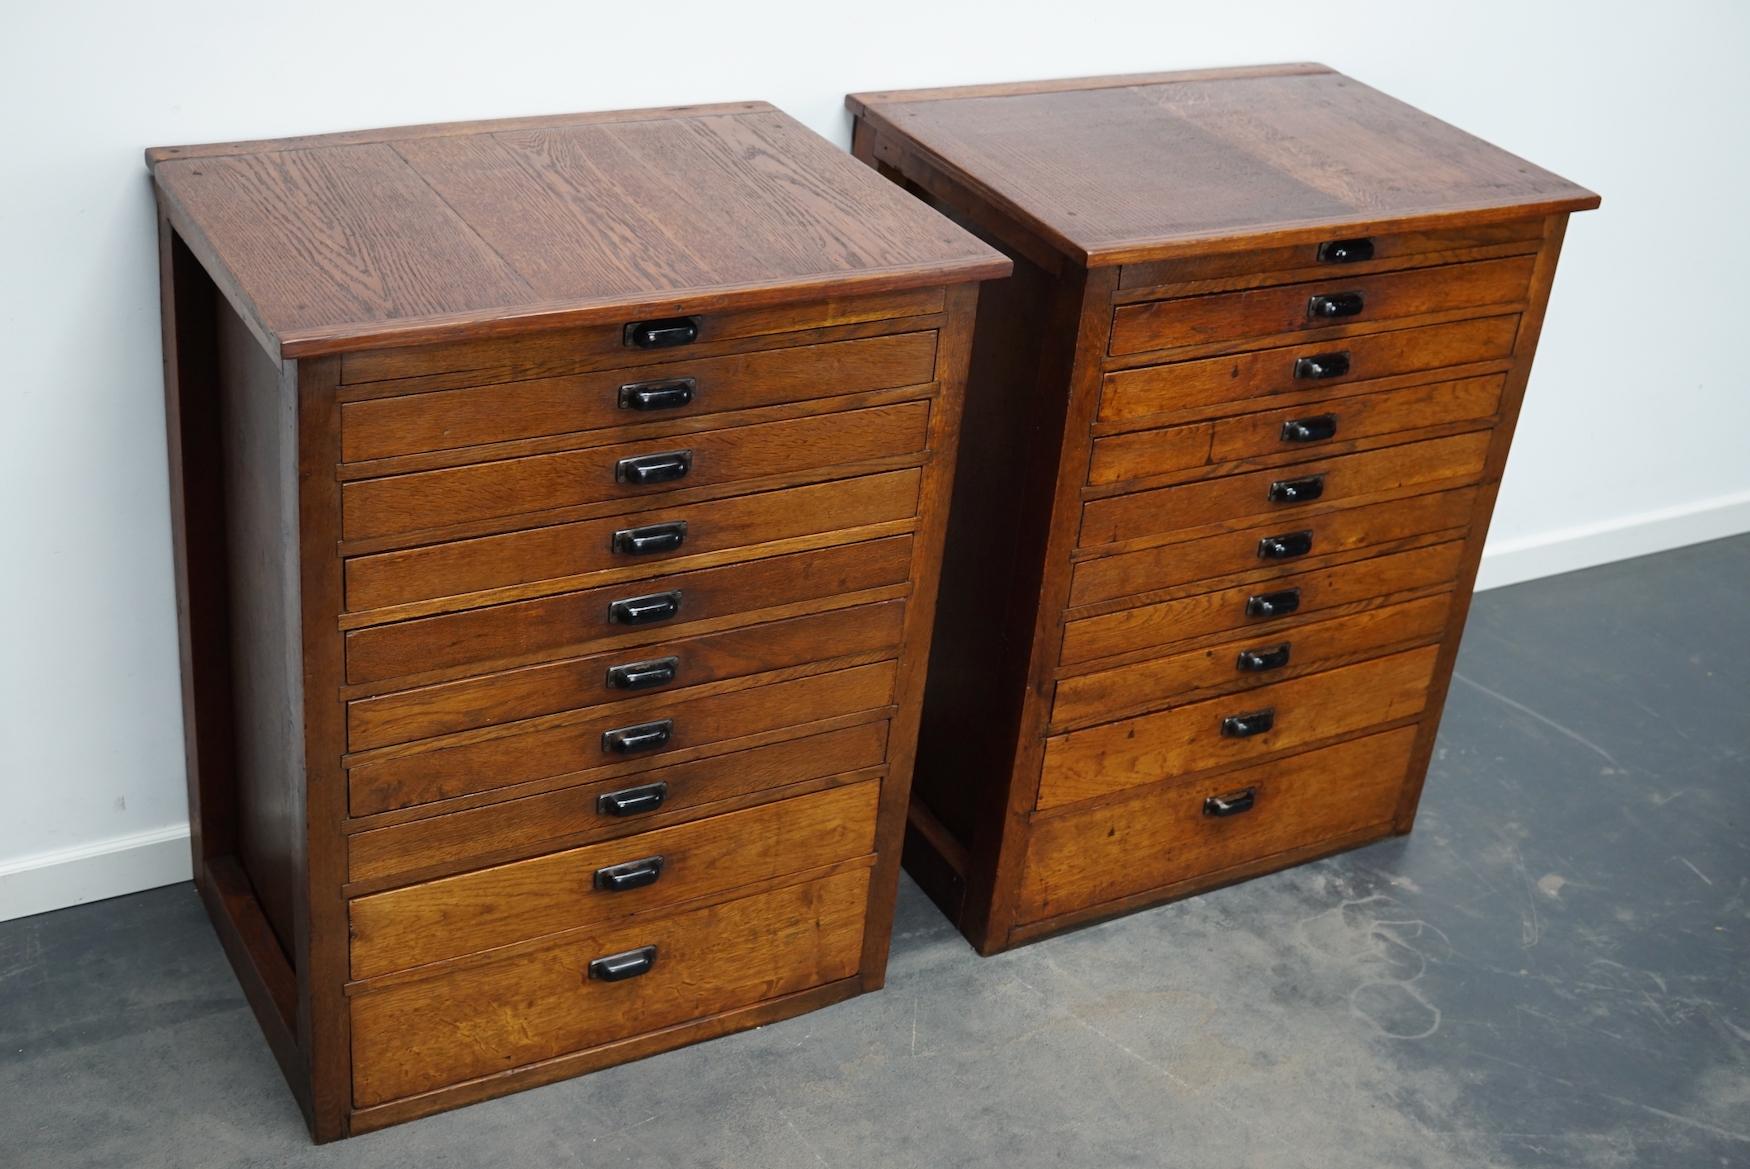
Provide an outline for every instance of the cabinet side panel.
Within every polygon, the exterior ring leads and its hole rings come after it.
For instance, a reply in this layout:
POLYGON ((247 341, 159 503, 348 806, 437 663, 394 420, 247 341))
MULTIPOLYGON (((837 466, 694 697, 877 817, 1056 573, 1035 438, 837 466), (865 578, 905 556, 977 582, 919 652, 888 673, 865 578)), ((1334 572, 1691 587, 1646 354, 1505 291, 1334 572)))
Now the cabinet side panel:
POLYGON ((283 386, 281 371, 228 303, 220 298, 215 305, 221 389, 220 424, 226 436, 224 475, 230 591, 230 626, 238 859, 286 954, 296 954, 293 899, 302 871, 305 834, 302 801, 304 763, 298 615, 295 403, 283 386))

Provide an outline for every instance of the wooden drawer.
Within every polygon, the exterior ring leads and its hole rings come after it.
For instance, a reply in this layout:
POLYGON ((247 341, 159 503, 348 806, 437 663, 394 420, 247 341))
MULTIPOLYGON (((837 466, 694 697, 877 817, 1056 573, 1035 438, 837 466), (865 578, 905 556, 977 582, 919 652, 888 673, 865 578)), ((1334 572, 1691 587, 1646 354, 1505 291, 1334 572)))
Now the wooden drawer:
POLYGON ((1301 520, 1338 506, 1409 491, 1457 487, 1477 481, 1483 470, 1492 437, 1487 431, 1405 444, 1275 468, 1263 471, 1121 495, 1085 503, 1079 544, 1085 547, 1114 543, 1230 519, 1269 516, 1288 526, 1299 526, 1301 520))
POLYGON ((611 569, 627 574, 648 566, 685 562, 706 554, 912 518, 917 511, 920 471, 912 469, 681 506, 652 505, 628 514, 353 558, 344 563, 348 609, 355 611, 576 577, 611 569), (676 550, 632 555, 614 550, 614 534, 625 529, 668 523, 686 523, 683 543, 676 550))
MULTIPOLYGON (((926 445, 929 402, 917 401, 888 406, 434 470, 346 483, 342 489, 342 527, 347 540, 380 538, 609 501, 640 502, 680 488, 694 489, 920 453, 926 445), (682 477, 644 486, 630 480, 637 459, 685 466, 682 477)), ((649 499, 649 506, 662 507, 659 499, 649 499)))
POLYGON ((365 978, 598 923, 618 920, 748 885, 866 855, 872 850, 880 782, 870 781, 770 803, 715 817, 354 899, 349 905, 352 977, 365 978), (647 862, 656 879, 617 891, 605 885, 604 871, 647 862))
POLYGON ((1167 412, 1219 405, 1249 403, 1268 395, 1326 391, 1329 387, 1480 362, 1501 361, 1510 358, 1518 329, 1518 315, 1503 315, 1459 322, 1384 332, 1109 373, 1104 378, 1098 421, 1120 424, 1167 412), (1345 354, 1349 366, 1342 375, 1322 378, 1295 377, 1300 359, 1345 354))
POLYGON ((1095 808, 1034 819, 1022 871, 1018 918, 1035 921, 1222 872, 1237 866, 1374 828, 1383 835, 1393 815, 1415 741, 1415 727, 1406 727, 1258 766, 1207 777, 1178 780, 1139 791, 1095 808), (1250 792, 1250 809, 1227 817, 1205 814, 1205 801, 1212 796, 1232 800, 1250 792))
POLYGON ((793 344, 794 338, 783 336, 808 330, 942 312, 945 305, 944 289, 937 287, 867 295, 833 296, 811 302, 697 314, 698 339, 683 348, 641 349, 627 343, 626 327, 631 321, 547 330, 504 337, 344 353, 341 360, 342 383, 401 381, 436 374, 463 374, 475 385, 569 373, 584 369, 667 363, 730 351, 793 344))
POLYGON ((705 622, 729 619, 780 606, 828 600, 842 594, 906 584, 913 553, 911 536, 897 536, 627 582, 547 597, 354 630, 345 637, 346 681, 358 685, 411 675, 587 651, 608 638, 638 644, 679 636, 705 622), (676 614, 660 622, 630 626, 613 621, 614 602, 630 598, 678 593, 676 614))
POLYGON ((1319 258, 1326 241, 1191 255, 1124 265, 1118 286, 1127 289, 1196 281, 1257 277, 1257 282, 1308 279, 1324 273, 1357 274, 1448 262, 1485 255, 1536 251, 1545 230, 1540 218, 1497 224, 1477 224, 1428 231, 1385 234, 1367 237, 1373 255, 1367 261, 1338 263, 1319 258))
POLYGON ((1505 375, 1494 375, 1318 401, 1286 409, 1270 410, 1173 427, 1113 435, 1095 440, 1087 483, 1098 486, 1252 460, 1275 463, 1327 448, 1342 448, 1357 441, 1436 427, 1492 421, 1499 406, 1505 375))
POLYGON ((564 845, 617 837, 695 819, 723 807, 726 801, 776 795, 796 786, 881 766, 885 759, 889 723, 882 720, 721 755, 504 802, 357 832, 348 837, 348 873, 352 882, 380 881, 441 867, 457 867, 526 855, 564 845), (632 814, 617 814, 602 805, 602 796, 637 793, 656 806, 632 814))
POLYGON ((1036 807, 1045 809, 1155 782, 1165 777, 1232 764, 1418 714, 1424 707, 1439 647, 1431 646, 1272 685, 1240 695, 1231 695, 1053 737, 1048 739, 1036 807), (1224 719, 1267 710, 1273 711, 1272 729, 1246 737, 1228 737, 1223 734, 1224 719))
POLYGON ((1454 581, 1463 556, 1463 543, 1454 542, 1376 557, 1319 570, 1287 575, 1067 622, 1059 660, 1065 666, 1181 642, 1230 630, 1255 630, 1258 637, 1318 614, 1396 593, 1433 588, 1454 581), (1267 613, 1261 609, 1268 594, 1282 594, 1267 613))
POLYGON ((934 379, 936 332, 925 331, 704 358, 684 356, 657 368, 630 368, 347 402, 341 406, 342 459, 354 462, 642 423, 651 423, 928 383, 934 379), (689 399, 683 404, 645 412, 621 405, 623 389, 630 393, 650 383, 680 383, 689 399))
POLYGON ((1394 650, 1439 640, 1450 610, 1451 594, 1442 594, 1301 625, 1272 635, 1266 630, 1249 631, 1246 636, 1156 659, 1124 665, 1061 680, 1056 684, 1052 717, 1053 729, 1097 722, 1159 708, 1172 700, 1244 691, 1366 659, 1394 650))
POLYGON ((1109 352, 1116 355, 1179 347, 1242 341, 1340 326, 1351 326, 1488 306, 1517 305, 1526 299, 1534 257, 1518 257, 1358 276, 1335 268, 1315 281, 1122 305, 1115 310, 1109 352), (1327 315, 1334 308, 1341 316, 1327 315))
POLYGON ((650 694, 819 661, 873 653, 890 656, 900 643, 905 602, 897 600, 793 618, 498 672, 350 702, 347 708, 349 746, 355 751, 575 709, 620 702, 650 694))
POLYGON ((867 869, 854 870, 691 911, 568 933, 550 945, 392 985, 359 988, 350 1000, 354 1104, 366 1106, 505 1071, 849 977, 858 970, 869 881, 867 869), (592 960, 654 946, 655 960, 648 973, 622 982, 589 977, 592 960))
POLYGON ((607 709, 551 717, 422 743, 415 748, 391 748, 349 761, 348 776, 350 814, 359 816, 461 795, 491 791, 527 781, 580 773, 613 765, 658 766, 677 752, 759 733, 885 708, 893 701, 894 663, 885 662, 787 681, 746 684, 739 689, 702 696, 657 696, 629 701, 607 709), (665 719, 673 720, 670 736, 659 748, 632 755, 616 754, 603 739, 606 732, 665 719))
MULTIPOLYGON (((1434 533, 1456 532, 1470 523, 1476 488, 1465 488, 1328 512, 1298 521, 1286 517, 1237 530, 1079 562, 1072 571, 1071 607, 1077 607, 1229 574, 1255 573, 1274 567, 1285 573, 1327 555, 1352 552, 1434 533), (1310 531, 1310 549, 1302 555, 1280 560, 1264 559, 1260 550, 1264 539, 1310 531)), ((1381 547, 1381 552, 1401 549, 1381 547)))

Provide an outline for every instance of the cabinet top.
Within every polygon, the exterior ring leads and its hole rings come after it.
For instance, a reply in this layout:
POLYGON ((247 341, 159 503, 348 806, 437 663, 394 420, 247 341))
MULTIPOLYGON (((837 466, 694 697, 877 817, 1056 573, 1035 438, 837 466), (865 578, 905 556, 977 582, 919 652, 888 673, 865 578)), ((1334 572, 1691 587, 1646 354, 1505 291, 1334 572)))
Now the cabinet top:
POLYGON ((166 216, 270 350, 287 357, 501 334, 531 328, 716 310, 983 279, 1008 273, 1008 260, 773 107, 747 103, 421 126, 264 141, 154 148, 145 152, 166 216))
POLYGON ((1595 194, 1320 64, 1284 65, 850 95, 847 106, 876 132, 876 157, 912 174, 908 154, 1080 264, 1101 266, 1194 251, 1309 242, 1341 230, 1360 235, 1387 228, 1414 230, 1592 208, 1600 202, 1595 194))

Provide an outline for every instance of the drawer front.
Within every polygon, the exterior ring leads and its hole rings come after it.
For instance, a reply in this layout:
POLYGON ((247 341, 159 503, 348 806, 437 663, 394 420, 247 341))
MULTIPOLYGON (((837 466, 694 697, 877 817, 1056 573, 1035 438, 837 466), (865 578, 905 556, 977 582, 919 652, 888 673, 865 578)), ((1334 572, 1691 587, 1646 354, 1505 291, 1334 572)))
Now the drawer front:
POLYGON ((1466 488, 1328 512, 1298 520, 1282 519, 1232 532, 1082 561, 1072 571, 1071 606, 1081 606, 1225 575, 1256 573, 1273 567, 1285 573, 1325 555, 1352 552, 1424 535, 1461 529, 1470 522, 1476 489, 1466 488), (1286 548, 1289 555, 1266 555, 1286 548), (1308 533, 1302 550, 1301 533, 1308 533))
POLYGON ((709 907, 576 933, 548 947, 380 989, 363 988, 350 999, 354 1104, 363 1107, 523 1066, 850 977, 858 969, 868 888, 868 870, 859 869, 709 907), (639 950, 656 948, 649 972, 619 982, 590 977, 593 960, 639 950))
POLYGON ((1526 298, 1535 258, 1526 256, 1363 276, 1334 269, 1317 281, 1124 305, 1115 310, 1109 351, 1115 355, 1178 347, 1240 341, 1342 325, 1357 325, 1472 308, 1517 304, 1526 298))
POLYGON ((1332 506, 1405 491, 1448 488, 1471 484, 1481 477, 1492 438, 1489 432, 1477 432, 1285 466, 1269 470, 1112 497, 1084 504, 1080 543, 1085 547, 1114 543, 1225 520, 1270 516, 1292 525, 1309 514, 1327 510, 1332 506))
POLYGON ((1094 441, 1088 481, 1094 487, 1259 458, 1278 459, 1350 442, 1441 426, 1492 421, 1498 410, 1505 375, 1491 375, 1375 393, 1328 399, 1290 408, 1265 411, 1179 426, 1107 436, 1094 441))
POLYGON ((1204 876, 1373 827, 1383 831, 1392 818, 1415 740, 1415 728, 1407 727, 1217 776, 1180 780, 1135 793, 1100 807, 1033 821, 1019 895, 1019 919, 1037 921, 1204 876), (1205 811, 1211 796, 1243 811, 1219 816, 1205 811))
POLYGON ((348 402, 341 407, 342 458, 354 462, 583 431, 664 421, 930 383, 934 378, 936 333, 929 331, 672 362, 657 369, 632 368, 348 402))
POLYGON ((348 559, 344 568, 348 609, 356 611, 575 577, 606 570, 630 571, 754 545, 909 519, 916 514, 921 473, 913 469, 682 506, 651 505, 628 514, 348 559), (678 548, 634 553, 617 548, 616 533, 669 523, 685 525, 678 548))
POLYGON ((1056 736, 1047 741, 1037 807, 1045 809, 1156 782, 1173 775, 1196 772, 1286 750, 1422 712, 1439 647, 1431 646, 1392 656, 1152 714, 1056 736), (1254 727, 1269 727, 1239 738, 1223 731, 1228 719, 1243 717, 1254 727), (1255 716, 1270 711, 1268 722, 1255 716))
POLYGON ((556 717, 495 729, 498 733, 468 732, 456 741, 432 740, 415 750, 391 748, 382 754, 355 760, 348 769, 350 813, 364 815, 441 799, 496 790, 523 782, 582 773, 616 764, 657 766, 679 751, 828 719, 883 709, 893 701, 894 663, 886 662, 783 682, 771 682, 701 697, 663 696, 620 704, 605 711, 588 710, 579 718, 556 717), (615 750, 608 733, 665 721, 670 723, 666 737, 653 737, 649 747, 625 754, 615 750))
POLYGON ((755 807, 686 824, 354 899, 349 906, 352 977, 365 978, 576 928, 614 921, 755 883, 867 855, 873 848, 879 782, 870 781, 755 807), (617 890, 612 880, 637 880, 617 890))
POLYGON ((1429 231, 1379 235, 1366 238, 1367 259, 1362 259, 1358 250, 1326 247, 1335 240, 1239 251, 1206 253, 1127 265, 1121 269, 1120 288, 1129 289, 1184 282, 1259 277, 1259 282, 1310 279, 1324 273, 1358 274, 1468 258, 1462 253, 1488 251, 1528 253, 1537 250, 1544 232, 1541 218, 1502 224, 1475 225, 1429 231))
POLYGON ((1111 373, 1105 376, 1098 416, 1101 422, 1121 424, 1166 412, 1249 402, 1271 395, 1318 393, 1332 386, 1434 370, 1468 363, 1506 360, 1511 354, 1520 319, 1514 314, 1365 335, 1111 373))
POLYGON ((678 347, 640 348, 628 332, 634 321, 559 329, 490 339, 345 353, 341 359, 341 381, 346 384, 407 380, 441 374, 462 375, 471 384, 480 385, 635 364, 665 365, 673 361, 718 354, 726 349, 769 348, 793 342, 792 334, 807 330, 938 313, 945 307, 945 289, 927 288, 763 308, 702 314, 690 318, 698 330, 695 339, 678 347))
POLYGON ((1446 585, 1455 579, 1465 548, 1460 541, 1386 555, 1311 572, 1298 573, 1067 622, 1059 661, 1066 666, 1185 641, 1231 630, 1248 630, 1248 636, 1267 637, 1274 630, 1300 622, 1307 616, 1391 594, 1446 585))
POLYGON ((1246 691, 1372 657, 1392 650, 1437 641, 1444 632, 1450 609, 1450 593, 1296 626, 1273 635, 1264 629, 1210 646, 1060 680, 1055 689, 1052 720, 1054 727, 1092 723, 1154 709, 1184 697, 1246 691))
POLYGON ((420 531, 609 501, 639 502, 681 488, 700 488, 918 453, 925 448, 930 405, 920 401, 876 408, 399 475, 347 483, 342 487, 342 527, 346 539, 393 538, 420 531))
POLYGON ((347 708, 349 747, 356 751, 575 709, 621 702, 649 694, 840 657, 874 653, 890 656, 901 641, 904 601, 890 601, 520 668, 349 702, 347 708))
POLYGON ((880 766, 885 761, 888 723, 882 720, 833 731, 547 793, 355 833, 348 838, 348 876, 353 882, 382 880, 441 866, 548 850, 557 842, 576 843, 612 838, 695 819, 727 801, 762 794, 780 794, 790 786, 880 766))
POLYGON ((774 607, 826 599, 863 590, 904 585, 912 559, 912 537, 898 536, 641 580, 351 631, 345 637, 347 681, 357 685, 418 673, 587 650, 607 637, 651 641, 678 636, 703 621, 730 618, 774 607), (615 621, 616 602, 660 595, 674 599, 673 616, 634 626, 615 621))

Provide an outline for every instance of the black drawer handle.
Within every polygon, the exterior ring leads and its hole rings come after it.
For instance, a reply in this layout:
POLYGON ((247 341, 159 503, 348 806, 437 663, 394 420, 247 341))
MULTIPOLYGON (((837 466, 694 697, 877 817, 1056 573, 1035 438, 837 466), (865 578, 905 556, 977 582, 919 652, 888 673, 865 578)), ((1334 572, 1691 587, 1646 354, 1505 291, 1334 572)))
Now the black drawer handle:
POLYGON ((597 814, 624 817, 654 811, 660 808, 666 800, 668 786, 666 782, 657 782, 602 794, 597 799, 597 814))
POLYGON ((1322 380, 1338 378, 1349 374, 1351 365, 1348 351, 1335 351, 1298 358, 1294 361, 1293 376, 1295 380, 1322 380))
POLYGON ((1282 560, 1300 557, 1311 551, 1314 533, 1308 530, 1266 537, 1259 541, 1258 555, 1261 560, 1282 560))
POLYGON ((609 687, 619 690, 633 690, 653 688, 674 681, 678 674, 679 657, 672 656, 663 658, 612 666, 607 670, 606 679, 609 687))
POLYGON ((1319 474, 1294 479, 1273 481, 1267 492, 1269 502, 1280 504, 1294 504, 1314 501, 1322 496, 1324 489, 1324 474, 1319 474))
POLYGON ((609 602, 609 621, 616 624, 633 625, 647 624, 672 618, 680 612, 682 601, 682 590, 667 592, 621 599, 609 602))
POLYGON ((623 337, 623 345, 644 349, 667 348, 693 343, 699 337, 699 322, 697 317, 673 317, 632 323, 625 326, 623 337))
POLYGON ((1291 614, 1299 609, 1301 600, 1300 588, 1290 588, 1269 593, 1252 595, 1247 598, 1245 609, 1246 616, 1250 618, 1268 618, 1291 614))
POLYGON ((649 485, 675 481, 686 477, 691 468, 693 456, 691 450, 679 450, 619 459, 615 466, 615 482, 634 485, 649 485))
POLYGON ((602 733, 602 751, 617 754, 630 754, 661 748, 669 742, 673 733, 673 719, 663 719, 612 730, 602 733))
POLYGON ((618 397, 619 408, 640 411, 666 410, 683 407, 691 403, 696 389, 696 379, 688 377, 626 384, 620 387, 618 397))
POLYGON ((675 521, 618 530, 613 533, 611 547, 615 553, 629 555, 647 555, 674 551, 683 545, 687 531, 687 521, 675 521))
POLYGON ((1255 804, 1256 788, 1248 788, 1225 796, 1212 796, 1205 799, 1203 809, 1205 816, 1223 817, 1241 814, 1252 809, 1255 804))
POLYGON ((1336 294, 1316 295, 1308 299, 1307 316, 1309 320, 1318 321, 1347 318, 1360 315, 1364 308, 1364 295, 1358 292, 1336 294))
POLYGON ((595 870, 593 882, 596 889, 607 892, 620 892, 650 886, 660 878, 664 863, 664 856, 656 855, 595 870))
POLYGON ((1239 672, 1263 672, 1285 667, 1290 663, 1291 643, 1281 643, 1275 647, 1243 650, 1239 653, 1236 666, 1239 672))
POLYGON ((1334 414, 1326 414, 1302 419, 1290 420, 1284 423, 1281 433, 1281 441, 1287 443, 1308 443, 1326 440, 1334 437, 1337 432, 1338 417, 1334 414))
POLYGON ((1371 238, 1351 238, 1324 242, 1318 247, 1317 258, 1319 262, 1338 264, 1364 262, 1373 259, 1375 252, 1374 243, 1371 238))
POLYGON ((588 977, 593 980, 615 982, 634 978, 649 972, 655 966, 657 955, 657 946, 652 945, 595 959, 590 962, 588 968, 588 977))
POLYGON ((1275 713, 1273 708, 1225 717, 1221 724, 1221 735, 1225 738, 1249 738, 1270 731, 1274 725, 1275 713))

